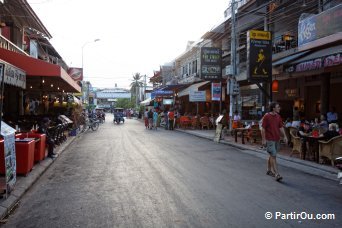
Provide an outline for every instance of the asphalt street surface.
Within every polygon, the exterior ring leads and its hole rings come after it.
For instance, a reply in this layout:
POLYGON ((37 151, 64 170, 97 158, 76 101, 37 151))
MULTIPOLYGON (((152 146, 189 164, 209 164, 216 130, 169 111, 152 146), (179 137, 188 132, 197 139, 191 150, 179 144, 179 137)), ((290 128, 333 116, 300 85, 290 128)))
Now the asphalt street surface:
POLYGON ((22 198, 18 207, 9 218, 4 227, 169 227, 342 227, 342 186, 333 181, 306 174, 297 170, 280 166, 280 171, 284 178, 281 184, 266 174, 266 160, 244 153, 239 149, 176 131, 159 130, 146 130, 141 121, 129 119, 123 124, 113 124, 112 115, 108 114, 106 121, 96 132, 89 131, 73 142, 22 198), (314 219, 324 217, 334 216, 334 219, 314 219))

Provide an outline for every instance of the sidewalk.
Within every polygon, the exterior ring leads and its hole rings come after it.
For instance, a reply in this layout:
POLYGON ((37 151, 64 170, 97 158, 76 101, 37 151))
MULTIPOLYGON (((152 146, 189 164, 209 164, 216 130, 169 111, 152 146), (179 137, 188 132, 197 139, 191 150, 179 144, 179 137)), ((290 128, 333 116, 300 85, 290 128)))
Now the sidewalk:
MULTIPOLYGON (((34 165, 33 169, 29 172, 27 176, 17 176, 17 180, 13 191, 9 195, 7 200, 3 194, 3 198, 0 198, 0 225, 2 224, 1 220, 5 218, 18 203, 21 198, 38 179, 48 168, 48 167, 53 164, 58 157, 53 159, 46 157, 45 159, 34 165)), ((68 137, 66 141, 61 145, 55 148, 55 152, 59 155, 63 153, 66 148, 75 140, 81 135, 68 137)))
MULTIPOLYGON (((279 165, 281 165, 299 170, 303 172, 336 181, 338 184, 337 175, 338 170, 330 166, 314 163, 316 162, 299 159, 297 154, 295 158, 289 156, 291 152, 291 148, 284 145, 282 145, 279 153, 277 156, 277 161, 279 165)), ((254 144, 246 142, 246 144, 241 144, 241 138, 238 138, 238 142, 236 144, 234 137, 230 136, 224 136, 224 139, 219 142, 220 143, 228 145, 237 148, 241 150, 241 152, 245 153, 262 158, 267 159, 268 153, 264 150, 260 149, 260 144, 254 144)), ((213 141, 215 133, 215 130, 185 130, 177 128, 176 131, 185 133, 190 134, 195 136, 213 141)))

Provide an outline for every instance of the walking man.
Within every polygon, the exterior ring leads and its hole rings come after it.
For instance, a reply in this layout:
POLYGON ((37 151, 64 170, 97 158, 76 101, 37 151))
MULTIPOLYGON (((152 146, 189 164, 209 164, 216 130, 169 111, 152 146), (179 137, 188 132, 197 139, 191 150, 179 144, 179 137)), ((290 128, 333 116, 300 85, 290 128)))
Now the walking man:
POLYGON ((269 154, 269 157, 267 163, 267 173, 265 174, 275 177, 276 181, 280 181, 283 177, 279 174, 276 161, 276 156, 279 150, 280 146, 280 133, 283 135, 285 144, 287 144, 288 140, 285 133, 282 120, 279 114, 280 110, 280 105, 276 102, 272 102, 270 105, 270 112, 266 113, 263 118, 262 125, 262 141, 263 145, 266 145, 266 149, 269 154))
POLYGON ((170 111, 168 113, 169 126, 169 130, 174 130, 174 119, 175 115, 173 110, 171 108, 170 111))

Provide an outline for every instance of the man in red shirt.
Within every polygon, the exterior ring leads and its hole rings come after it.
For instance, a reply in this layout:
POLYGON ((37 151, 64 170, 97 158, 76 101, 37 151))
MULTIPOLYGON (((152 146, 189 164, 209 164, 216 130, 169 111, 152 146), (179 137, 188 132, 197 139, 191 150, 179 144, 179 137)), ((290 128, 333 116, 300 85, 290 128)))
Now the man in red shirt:
POLYGON ((169 126, 169 130, 174 130, 174 120, 175 114, 174 116, 174 111, 171 109, 168 113, 169 126))
POLYGON ((270 105, 270 112, 266 113, 263 118, 262 125, 262 131, 261 129, 262 136, 262 141, 263 145, 266 145, 267 151, 270 155, 268 159, 267 166, 267 175, 274 176, 276 179, 278 181, 282 179, 278 171, 276 160, 276 155, 279 150, 280 146, 280 132, 284 138, 285 145, 288 141, 285 133, 282 120, 279 114, 280 110, 279 104, 273 101, 270 105))

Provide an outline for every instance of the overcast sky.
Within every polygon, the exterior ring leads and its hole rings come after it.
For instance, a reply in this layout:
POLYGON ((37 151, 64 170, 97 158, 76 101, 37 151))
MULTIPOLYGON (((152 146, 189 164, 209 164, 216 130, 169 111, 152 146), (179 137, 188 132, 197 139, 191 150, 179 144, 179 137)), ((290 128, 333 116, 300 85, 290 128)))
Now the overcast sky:
POLYGON ((145 74, 149 77, 153 76, 153 70, 159 70, 160 65, 171 61, 184 52, 188 41, 196 41, 206 32, 224 20, 223 12, 228 6, 230 0, 174 0, 170 1, 162 0, 27 0, 37 15, 53 37, 50 41, 69 67, 82 67, 82 50, 83 44, 83 63, 85 80, 89 80, 94 87, 114 87, 115 83, 122 88, 129 88, 133 74, 137 72, 143 75, 145 74), (96 39, 100 39, 100 42, 91 42, 96 39))

